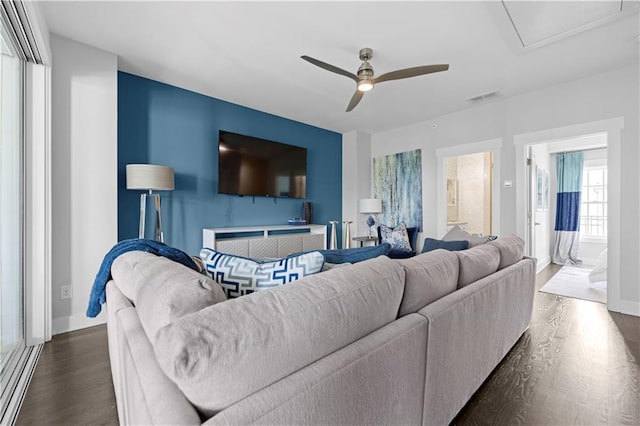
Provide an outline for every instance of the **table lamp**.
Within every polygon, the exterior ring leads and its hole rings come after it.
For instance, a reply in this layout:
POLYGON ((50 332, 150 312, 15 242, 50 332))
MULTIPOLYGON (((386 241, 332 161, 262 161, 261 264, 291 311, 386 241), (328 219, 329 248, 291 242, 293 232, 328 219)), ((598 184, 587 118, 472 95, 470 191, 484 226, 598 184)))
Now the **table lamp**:
POLYGON ((164 242, 162 227, 161 214, 160 194, 153 193, 154 190, 174 190, 174 171, 172 167, 159 165, 143 164, 126 164, 126 185, 127 189, 149 191, 141 193, 140 209, 139 238, 145 238, 145 224, 147 196, 155 198, 156 220, 156 241, 164 242))
POLYGON ((382 199, 377 199, 372 198, 368 199, 359 199, 359 212, 362 214, 369 214, 366 223, 369 229, 369 237, 372 237, 372 228, 376 223, 374 218, 371 214, 377 214, 382 212, 382 199))

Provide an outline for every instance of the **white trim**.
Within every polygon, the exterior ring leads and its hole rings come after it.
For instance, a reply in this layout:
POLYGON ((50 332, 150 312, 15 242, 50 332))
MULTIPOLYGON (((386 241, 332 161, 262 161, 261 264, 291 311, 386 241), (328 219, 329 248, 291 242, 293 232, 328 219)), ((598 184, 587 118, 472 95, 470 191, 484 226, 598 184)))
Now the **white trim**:
POLYGON ((50 170, 48 119, 48 77, 49 71, 46 67, 28 62, 25 67, 25 85, 26 89, 25 104, 25 198, 26 202, 25 217, 25 342, 27 346, 41 344, 50 339, 50 294, 51 290, 50 281, 51 274, 50 249, 49 245, 50 225, 49 187, 50 178, 48 174, 50 170))
POLYGON ((525 146, 562 140, 592 134, 607 133, 608 163, 608 212, 609 216, 608 225, 608 267, 607 306, 608 310, 634 315, 640 315, 640 303, 632 301, 623 301, 620 297, 621 274, 620 267, 621 235, 620 230, 620 202, 621 198, 620 189, 621 177, 620 173, 621 153, 621 132, 624 127, 624 117, 614 118, 572 125, 516 135, 514 135, 516 170, 516 227, 518 235, 525 235, 527 224, 525 199, 526 195, 526 153, 525 146))
POLYGON ((103 311, 97 318, 90 318, 82 314, 54 318, 52 322, 52 334, 54 335, 73 331, 95 326, 104 324, 108 321, 105 313, 106 309, 103 305, 103 311))
POLYGON ((501 167, 501 156, 502 138, 481 141, 441 148, 436 150, 437 164, 437 228, 438 235, 441 236, 447 232, 446 219, 446 205, 447 207, 445 185, 446 179, 444 162, 446 157, 457 156, 489 151, 493 151, 493 171, 492 194, 492 234, 496 235, 500 235, 500 213, 501 175, 500 171, 501 167))
POLYGON ((37 47, 42 61, 44 65, 51 65, 51 53, 49 43, 49 29, 46 23, 46 19, 43 15, 42 11, 38 2, 30 1, 23 1, 22 4, 24 8, 30 24, 30 28, 35 39, 35 44, 37 47))
POLYGON ((538 273, 543 270, 546 266, 548 266, 551 262, 550 256, 548 256, 541 260, 539 258, 536 265, 536 273, 538 273))

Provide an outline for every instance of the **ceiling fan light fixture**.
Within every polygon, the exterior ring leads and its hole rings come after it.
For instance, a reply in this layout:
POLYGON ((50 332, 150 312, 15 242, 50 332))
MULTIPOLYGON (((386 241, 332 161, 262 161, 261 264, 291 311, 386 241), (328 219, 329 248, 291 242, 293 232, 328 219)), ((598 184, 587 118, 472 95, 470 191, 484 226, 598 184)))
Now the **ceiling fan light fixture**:
POLYGON ((364 92, 370 91, 373 87, 373 80, 364 79, 359 81, 357 87, 359 91, 364 92))
POLYGON ((449 64, 437 64, 425 66, 420 66, 397 70, 385 73, 375 78, 373 68, 368 61, 372 58, 373 52, 370 48, 360 49, 359 56, 363 62, 358 69, 357 73, 355 74, 335 66, 305 55, 301 56, 302 59, 314 65, 331 72, 350 78, 356 82, 357 87, 346 109, 346 113, 352 111, 358 104, 362 98, 365 92, 372 90, 376 83, 409 78, 449 70, 449 64))

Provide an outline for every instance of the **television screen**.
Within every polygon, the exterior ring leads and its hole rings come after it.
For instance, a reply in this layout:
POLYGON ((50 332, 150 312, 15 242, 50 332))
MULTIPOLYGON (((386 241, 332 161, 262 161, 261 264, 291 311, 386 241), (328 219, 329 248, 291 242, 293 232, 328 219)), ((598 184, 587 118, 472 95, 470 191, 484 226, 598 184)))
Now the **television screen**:
POLYGON ((302 198, 306 196, 307 149, 295 146, 237 134, 220 130, 219 136, 218 187, 218 193, 226 194, 302 198))

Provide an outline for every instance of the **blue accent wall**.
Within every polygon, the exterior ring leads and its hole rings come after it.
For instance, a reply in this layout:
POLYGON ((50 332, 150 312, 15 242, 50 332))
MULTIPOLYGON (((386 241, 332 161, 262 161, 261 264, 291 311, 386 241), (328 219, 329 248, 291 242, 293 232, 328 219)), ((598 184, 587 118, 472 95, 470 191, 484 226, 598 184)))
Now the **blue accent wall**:
MULTIPOLYGON (((265 225, 285 225, 288 219, 301 216, 303 200, 313 202, 313 223, 328 225, 329 220, 341 220, 342 180, 342 138, 340 134, 234 104, 120 71, 118 77, 118 238, 120 240, 138 237, 140 191, 126 190, 125 164, 140 163, 167 165, 175 169, 175 191, 161 191, 163 228, 166 243, 194 255, 198 254, 202 245, 202 229, 212 227, 265 225), (225 195, 217 193, 218 159, 218 133, 220 129, 232 132, 304 147, 308 149, 307 199, 294 199, 225 195)), ((147 238, 151 237, 155 221, 147 221, 147 238)))

